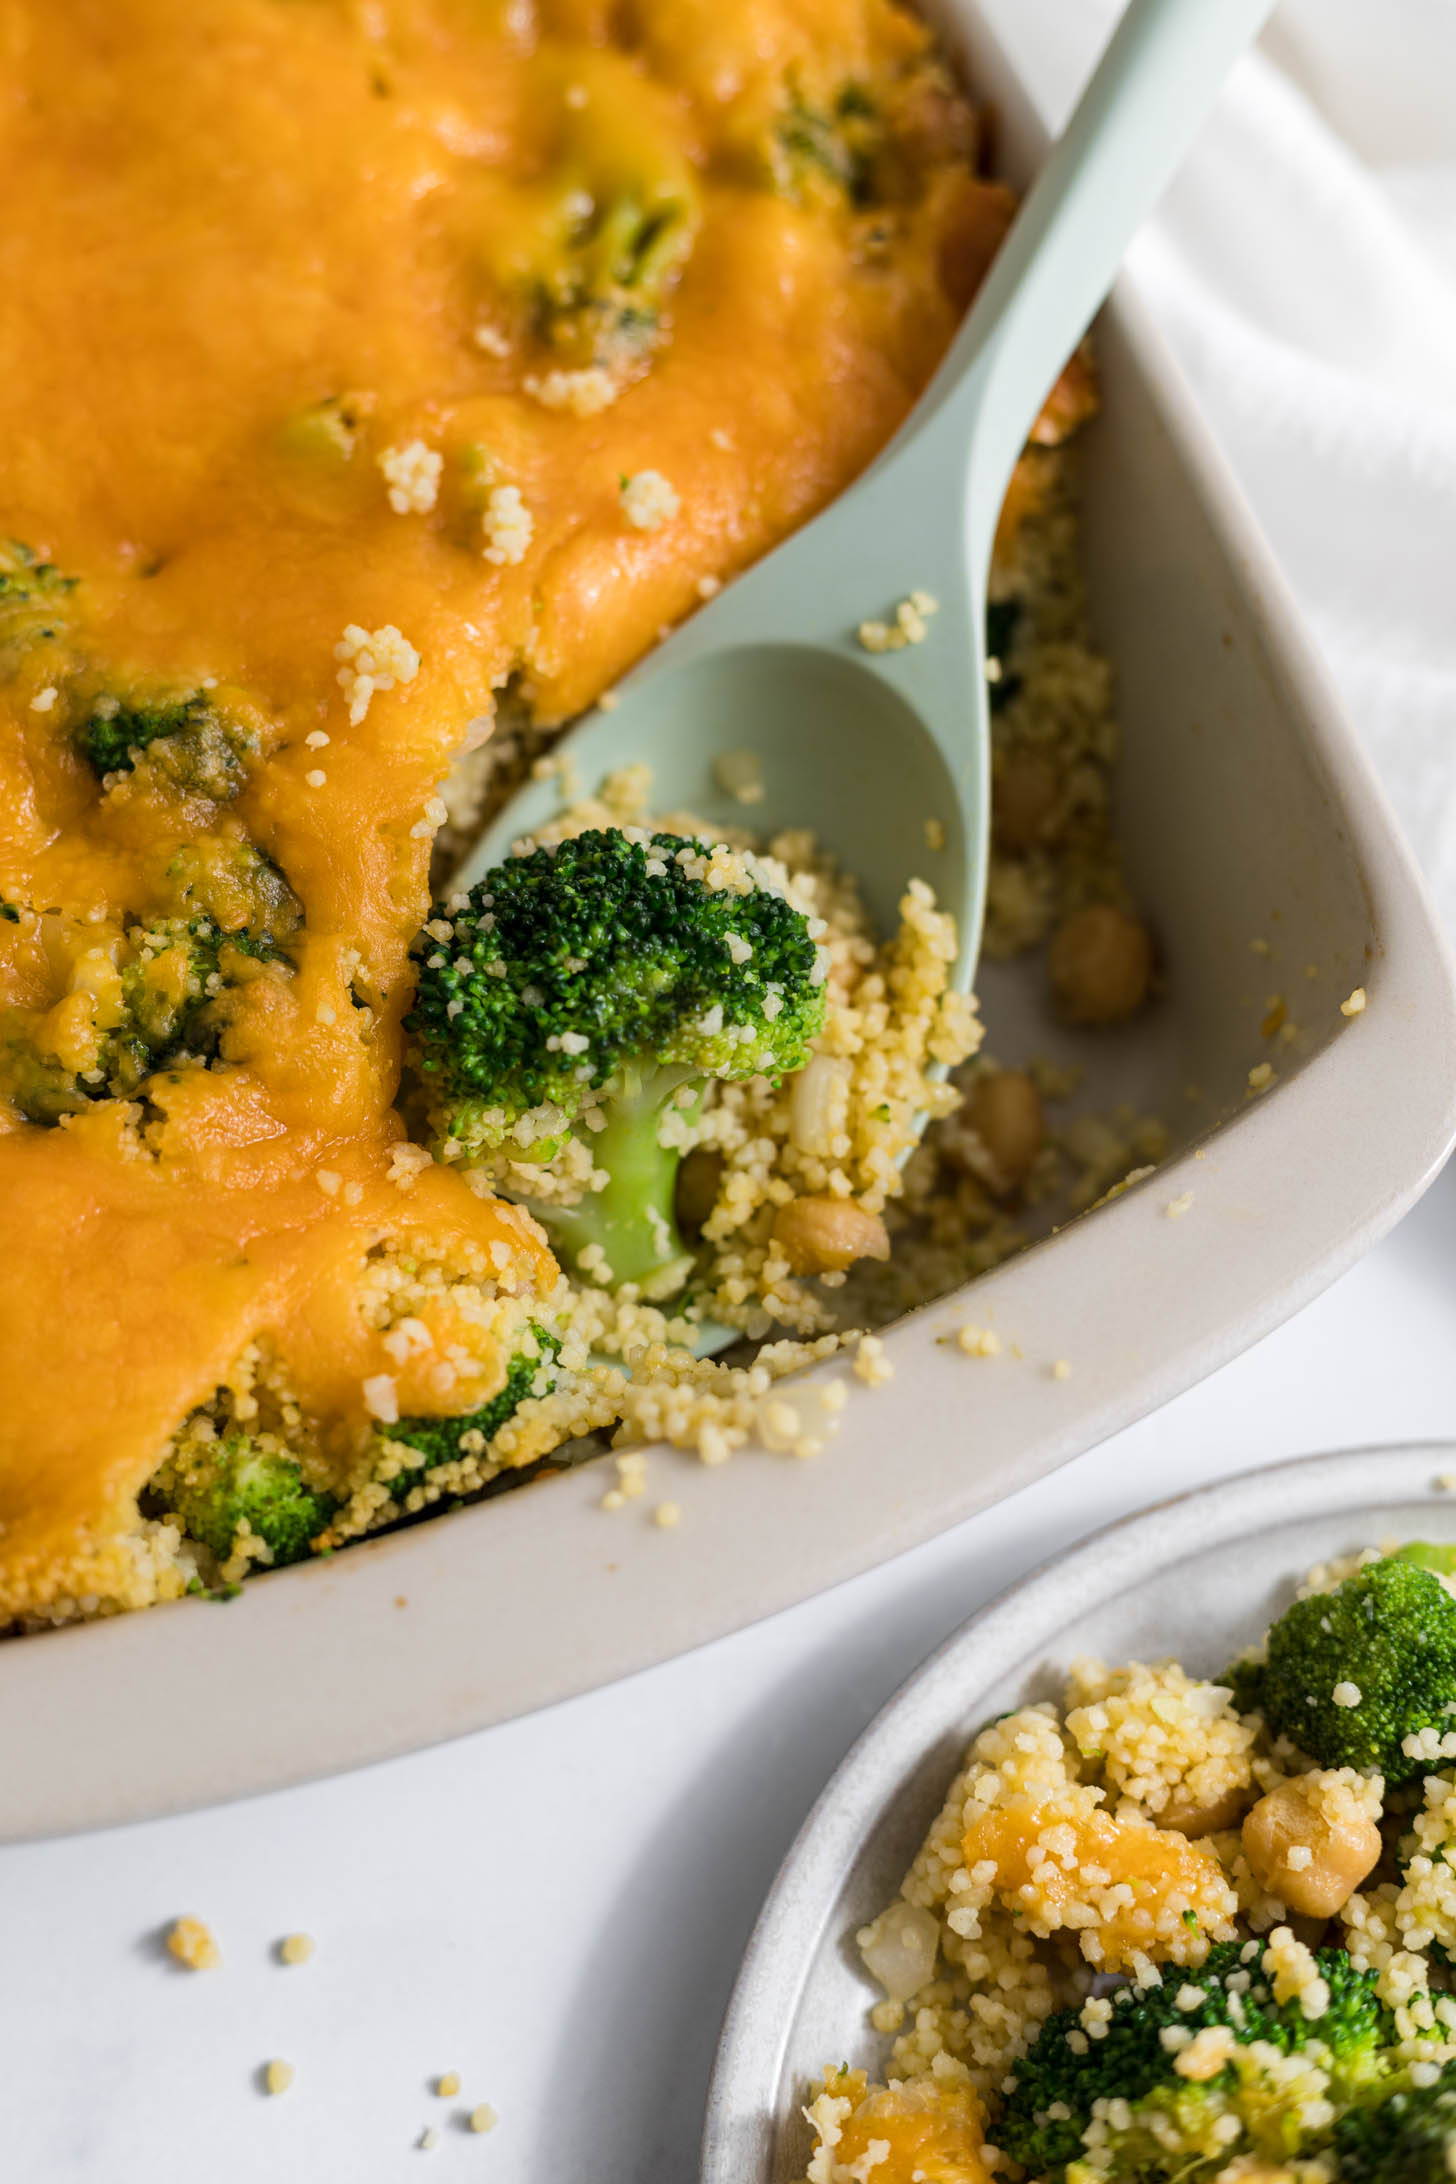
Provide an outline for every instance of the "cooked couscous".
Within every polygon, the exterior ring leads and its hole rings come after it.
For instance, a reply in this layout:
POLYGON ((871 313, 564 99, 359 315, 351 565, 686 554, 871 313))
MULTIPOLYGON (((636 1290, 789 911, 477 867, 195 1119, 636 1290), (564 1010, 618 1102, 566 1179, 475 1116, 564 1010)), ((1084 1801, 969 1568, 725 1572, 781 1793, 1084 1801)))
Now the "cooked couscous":
POLYGON ((1004 1714, 978 1734, 894 1901, 856 1936, 865 1967, 883 1997, 870 2008, 875 2068, 832 2067, 807 2097, 808 2184, 983 2184, 991 2175, 1067 2184, 1334 2184, 1441 2184, 1456 2171, 1456 1733, 1455 1549, 1422 1545, 1362 1551, 1312 1572, 1260 1648, 1206 1681, 1177 1663, 1073 1661, 1061 1697, 1004 1714))
MULTIPOLYGON (((892 0, 765 0, 748 15, 678 0, 613 13, 544 1, 531 17, 442 0, 373 8, 211 0, 207 36, 166 0, 131 0, 99 17, 19 0, 14 123, 3 145, 11 310, 0 399, 0 760, 12 822, 0 863, 0 1628, 35 1628, 212 1589, 617 1442, 663 1439, 718 1463, 749 1439, 806 1457, 891 1374, 874 1327, 1016 1248, 1039 1201, 1086 1207, 1163 1150, 1159 1125, 1130 1115, 1056 1126, 1057 1072, 992 1063, 972 1003, 947 988, 955 931, 924 881, 908 886, 894 932, 877 933, 812 827, 755 840, 761 758, 741 753, 742 835, 643 849, 664 823, 639 768, 572 791, 540 854, 605 830, 662 875, 685 856, 700 892, 787 905, 813 955, 801 1051, 750 1072, 745 1048, 669 1114, 676 1192, 651 1213, 678 1273, 635 1281, 566 1233, 597 1185, 592 1130, 612 1127, 594 1081, 559 1146, 465 1147, 421 1077, 425 986, 465 975, 448 870, 478 824, 654 639, 841 488, 890 435, 929 376, 1011 217, 1009 194, 983 174, 978 125, 920 24, 892 0), (786 1376, 853 1339, 844 1380, 807 1390, 786 1376), (709 1320, 740 1346, 722 1365, 694 1354, 709 1320)), ((1086 639, 1066 438, 1096 406, 1090 360, 1079 355, 1055 388, 1007 497, 990 601, 997 819, 986 946, 998 956, 1051 943, 1052 985, 1068 1018, 1104 1024, 1142 1005, 1153 958, 1119 875, 1106 789, 1115 746, 1107 671, 1086 639)), ((906 571, 906 596, 860 632, 871 646, 935 642, 935 603, 906 571)), ((586 1033, 562 1023, 556 1058, 592 1076, 586 1033)), ((752 987, 754 941, 733 929, 727 968, 752 987)), ((763 1036, 791 1000, 770 978, 758 995, 763 1036)), ((700 1044, 748 1030, 703 1009, 700 1044)))

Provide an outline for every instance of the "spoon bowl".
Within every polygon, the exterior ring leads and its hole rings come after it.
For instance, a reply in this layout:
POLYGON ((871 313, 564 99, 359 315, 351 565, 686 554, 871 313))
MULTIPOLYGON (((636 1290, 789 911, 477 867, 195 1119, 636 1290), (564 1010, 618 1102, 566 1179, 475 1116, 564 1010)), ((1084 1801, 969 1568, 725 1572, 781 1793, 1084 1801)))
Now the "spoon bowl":
MULTIPOLYGON (((806 828, 857 882, 875 929, 891 934, 908 883, 923 877, 958 927, 952 986, 969 991, 978 954, 989 858, 990 717, 984 615, 993 540, 1009 477, 1048 391, 1109 285, 1128 240, 1178 162, 1237 53, 1263 22, 1273 0, 1132 0, 1075 111, 1019 212, 934 380, 896 439, 848 493, 681 627, 559 746, 581 791, 628 762, 651 768, 654 814, 691 813, 706 828, 750 825, 761 842, 788 828, 806 828)), ((564 798, 560 768, 512 799, 462 868, 461 885, 474 883, 554 817, 564 798)), ((694 1347, 706 1355, 732 1339, 726 1329, 704 1325, 694 1347)))
MULTIPOLYGON (((760 835, 803 826, 857 878, 876 927, 889 933, 908 881, 923 876, 958 923, 954 985, 968 991, 978 952, 988 865, 990 732, 983 617, 994 530, 1011 471, 1048 390, 1110 284, 1128 241, 1180 160, 1235 57, 1268 15, 1273 0, 1131 0, 1063 134, 1026 198, 934 380, 896 439, 849 492, 678 630, 560 745, 585 791, 628 761, 651 766, 655 812, 692 811, 709 825, 750 822, 760 835), (723 762, 753 753, 763 794, 753 803, 733 794, 723 762), (875 622, 897 629, 893 649, 871 649, 862 633, 875 622), (927 596, 934 604, 895 627, 898 603, 927 596)), ((468 886, 556 813, 561 789, 550 781, 530 784, 497 818, 462 869, 468 886)))
MULTIPOLYGON (((652 768, 654 813, 691 814, 711 831, 749 828, 760 840, 808 823, 846 870, 860 877, 868 914, 878 931, 892 931, 907 879, 922 876, 943 901, 964 903, 975 893, 966 867, 983 829, 945 827, 945 814, 973 804, 978 784, 959 780, 943 745, 927 731, 911 697, 864 657, 803 643, 761 642, 657 663, 630 698, 631 760, 652 768), (872 792, 888 751, 894 754, 894 796, 872 792)), ((563 791, 555 777, 531 783, 518 795, 471 860, 471 878, 508 854, 511 840, 539 831, 558 811, 563 791)), ((569 754, 581 781, 594 787, 624 758, 616 711, 594 712, 571 734, 569 754)))

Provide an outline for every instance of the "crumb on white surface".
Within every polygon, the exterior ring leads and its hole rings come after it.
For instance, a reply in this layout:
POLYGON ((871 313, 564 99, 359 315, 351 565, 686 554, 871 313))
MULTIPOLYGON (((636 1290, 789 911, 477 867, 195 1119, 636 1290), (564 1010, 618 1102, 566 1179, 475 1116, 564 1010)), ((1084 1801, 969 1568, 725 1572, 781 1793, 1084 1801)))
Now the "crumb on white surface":
POLYGON ((1165 1217, 1171 1219, 1179 1218, 1191 1208, 1194 1198, 1193 1190, 1186 1190, 1168 1201, 1164 1208, 1165 1217))
POLYGON ((1368 995, 1365 988, 1361 986, 1355 988, 1340 1005, 1340 1013, 1348 1019, 1363 1012, 1367 1004, 1368 995))
POLYGON ((280 2096, 292 2087, 295 2076, 294 2066, 286 2060, 275 2058, 266 2063, 263 2074, 264 2089, 269 2096, 280 2096))
POLYGON ((278 1956, 283 1965, 296 1966, 311 1960, 316 1950, 315 1939, 306 1933, 299 1932, 286 1935, 278 1944, 278 1956))
POLYGON ((856 1376, 866 1387, 877 1388, 887 1383, 893 1376, 895 1367, 886 1352, 883 1340, 878 1336, 867 1334, 861 1336, 857 1344, 852 1369, 856 1376))
POLYGON ((967 1323, 958 1330, 955 1339, 957 1348, 965 1355, 975 1357, 992 1357, 1000 1354, 1002 1346, 998 1335, 990 1329, 967 1323))
POLYGON ((641 1453, 631 1452, 616 1457, 615 1462, 618 1475, 618 1489, 624 1500, 640 1498, 646 1492, 647 1478, 647 1457, 641 1453))
POLYGON ((174 1921, 166 1937, 168 1951, 175 1960, 194 1971, 218 1968, 222 1960, 216 1941, 206 1923, 195 1915, 186 1915, 174 1921))

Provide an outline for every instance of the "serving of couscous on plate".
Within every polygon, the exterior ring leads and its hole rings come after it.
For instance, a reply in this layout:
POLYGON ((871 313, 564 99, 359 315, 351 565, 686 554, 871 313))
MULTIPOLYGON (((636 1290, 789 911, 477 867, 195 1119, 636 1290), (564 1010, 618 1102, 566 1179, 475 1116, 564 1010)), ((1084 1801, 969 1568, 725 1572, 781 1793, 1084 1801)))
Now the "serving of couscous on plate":
POLYGON ((805 2098, 808 2184, 982 2184, 990 2175, 1089 2184, 1100 2178, 1199 2184, 1325 2184, 1327 2180, 1438 2184, 1456 2165, 1456 1892, 1449 1881, 1456 1847, 1456 1606, 1451 1545, 1386 1542, 1314 1567, 1263 1638, 1214 1681, 1189 1674, 1177 1660, 1072 1660, 1061 1696, 1003 1713, 977 1735, 895 1898, 854 1937, 880 1998, 869 2014, 883 2057, 875 2072, 833 2064, 805 2098))

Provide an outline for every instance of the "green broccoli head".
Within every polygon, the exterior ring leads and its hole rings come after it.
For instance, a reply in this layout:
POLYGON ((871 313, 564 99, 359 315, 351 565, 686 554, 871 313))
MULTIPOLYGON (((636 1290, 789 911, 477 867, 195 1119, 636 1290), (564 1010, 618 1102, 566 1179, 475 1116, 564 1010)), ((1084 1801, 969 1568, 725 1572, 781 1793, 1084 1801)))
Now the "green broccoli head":
POLYGON ((188 1537, 206 1547, 221 1562, 228 1561, 241 1534, 262 1542, 273 1567, 303 1560, 340 1505, 335 1497, 307 1486, 296 1460, 267 1450, 245 1433, 235 1431, 210 1444, 187 1443, 184 1450, 168 1458, 148 1488, 146 1505, 175 1517, 188 1537))
POLYGON ((95 1060, 84 1070, 72 1067, 50 1049, 47 1014, 15 1006, 0 1012, 0 1085, 15 1108, 29 1121, 51 1126, 104 1098, 132 1098, 147 1078, 164 1065, 208 1058, 217 1051, 218 1002, 227 988, 225 947, 255 952, 246 935, 224 936, 205 919, 159 919, 129 930, 115 953, 117 981, 101 1003, 95 1060))
POLYGON ((1334 2148, 1342 2184, 1447 2184, 1456 2168, 1456 2062, 1447 2061, 1428 2085, 1414 2086, 1405 2077, 1383 2099, 1354 2106, 1334 2127, 1334 2148))
POLYGON ((130 952, 122 966, 123 1020, 103 1041, 100 1092, 126 1097, 161 1066, 184 1059, 207 1060, 217 1056, 226 1001, 240 968, 237 957, 261 963, 280 959, 271 936, 256 937, 246 930, 225 933, 204 916, 159 920, 129 934, 130 952))
POLYGON ((818 197, 843 198, 856 207, 865 207, 877 200, 876 175, 886 147, 885 125, 875 100, 863 86, 848 82, 827 105, 816 104, 796 81, 785 85, 784 105, 763 145, 768 178, 775 192, 798 203, 818 197))
POLYGON ((1079 2009, 1064 2010, 1046 2020, 1026 2056, 1014 2065, 1012 2088, 994 2128, 995 2143, 1032 2174, 1060 2184, 1085 2151, 1084 2133, 1095 2123, 1121 2146, 1115 2172, 1152 2180, 1210 2176, 1240 2150, 1218 2118, 1232 2113, 1261 2152, 1263 2132, 1278 2133, 1278 2152, 1297 2150, 1283 2139, 1299 2130, 1295 2109, 1312 2094, 1308 2081, 1296 2081, 1281 2112, 1263 2066, 1269 2048, 1289 2056, 1317 2044, 1320 2064, 1342 2096, 1374 2081, 1385 2067, 1384 2050, 1394 2031, 1375 1991, 1376 1973, 1355 1970, 1343 1950, 1321 1950, 1316 1961, 1328 1989, 1328 2004, 1314 2020, 1306 2017, 1299 2001, 1276 2002, 1263 1969, 1261 1944, 1233 1942, 1214 1946, 1199 1971, 1165 1969, 1162 1985, 1143 1990, 1126 1985, 1113 1994, 1104 2035, 1090 2038, 1079 2009), (1173 2067, 1184 2046, 1206 2028, 1227 2028, 1232 2040, 1229 2061, 1202 2080, 1183 2076, 1173 2067), (1101 2103, 1126 2103, 1109 2118, 1101 2103), (1177 2045, 1163 2038, 1177 2027, 1177 2045), (1205 2144, 1210 2166, 1200 2165, 1205 2144))
POLYGON ((254 745, 249 733, 216 705, 205 691, 172 698, 120 700, 113 696, 99 698, 78 731, 80 746, 96 775, 106 784, 133 771, 144 760, 150 775, 180 795, 224 803, 238 794, 246 780, 246 761, 254 745))
POLYGON ((1367 1564, 1333 1591, 1296 1601, 1269 1630, 1266 1661, 1253 1680, 1255 1701, 1269 1725, 1323 1765, 1381 1772, 1390 1787, 1420 1776, 1428 1763, 1404 1751, 1405 1741, 1431 1728, 1443 1732, 1451 1726, 1449 1710, 1456 1706, 1456 1603, 1436 1575, 1412 1560, 1394 1557, 1367 1564))
POLYGON ((624 185, 592 207, 564 240, 559 264, 541 278, 534 300, 537 336, 561 362, 572 368, 598 367, 618 371, 643 361, 657 339, 667 297, 692 249, 698 220, 696 204, 689 194, 651 193, 624 185))
POLYGON ((596 1245, 617 1282, 641 1282, 685 1260, 672 1206, 680 1148, 664 1142, 672 1107, 690 1106, 707 1081, 783 1075, 801 1069, 824 1018, 823 962, 809 923, 752 860, 717 860, 707 844, 669 835, 607 829, 516 856, 436 915, 415 947, 420 986, 407 1025, 414 1068, 426 1092, 435 1128, 477 1158, 503 1153, 517 1163, 555 1160, 574 1131, 604 1183, 571 1206, 537 1204, 558 1248, 573 1257, 596 1245), (709 870, 731 884, 708 885, 709 870))
POLYGON ((20 541, 0 539, 0 675, 8 674, 32 645, 57 638, 65 625, 68 600, 78 580, 64 575, 20 541))
POLYGON ((397 1501, 433 1470, 467 1456, 486 1454, 492 1441, 528 1397, 547 1394, 555 1382, 555 1364, 561 1349, 560 1341, 546 1329, 532 1323, 528 1341, 512 1356, 502 1388, 487 1404, 466 1415, 405 1418, 379 1432, 394 1451, 398 1443, 416 1453, 419 1462, 403 1462, 387 1481, 397 1501))
POLYGON ((257 964, 291 965, 289 951, 301 921, 301 908, 283 876, 263 854, 245 840, 220 837, 180 849, 171 859, 158 891, 166 908, 104 936, 95 928, 59 920, 53 946, 72 961, 71 981, 96 994, 92 1015, 98 1035, 94 1058, 86 1068, 76 1068, 54 1051, 49 1011, 14 1006, 0 1011, 0 1093, 26 1120, 52 1126, 101 1099, 132 1098, 160 1068, 208 1062, 218 1055, 232 997, 257 964))

